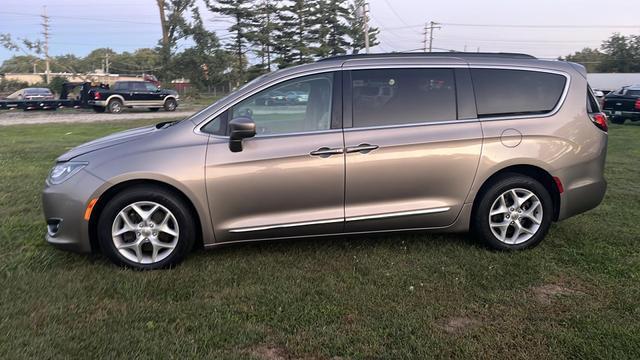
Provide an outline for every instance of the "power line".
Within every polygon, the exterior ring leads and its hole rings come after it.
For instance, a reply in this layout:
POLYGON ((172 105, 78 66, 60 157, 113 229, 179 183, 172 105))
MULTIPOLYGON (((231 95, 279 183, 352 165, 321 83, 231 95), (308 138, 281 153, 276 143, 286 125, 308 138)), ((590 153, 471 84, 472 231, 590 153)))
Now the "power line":
POLYGON ((610 28, 621 28, 640 29, 640 25, 568 25, 564 24, 560 25, 540 25, 536 24, 532 25, 518 24, 479 24, 457 23, 442 23, 442 25, 462 27, 481 27, 504 28, 577 28, 591 29, 610 28))
POLYGON ((390 0, 384 0, 387 5, 395 16, 404 24, 408 26, 410 26, 396 11, 389 1, 390 0))
MULTIPOLYGON (((95 21, 102 22, 125 23, 153 25, 157 26, 160 23, 137 21, 123 19, 101 18, 80 17, 61 15, 56 15, 54 16, 50 16, 50 18, 70 19, 74 20, 95 21)), ((16 12, 0 11, 0 14, 5 14, 23 16, 37 17, 41 17, 41 15, 26 13, 16 12)))

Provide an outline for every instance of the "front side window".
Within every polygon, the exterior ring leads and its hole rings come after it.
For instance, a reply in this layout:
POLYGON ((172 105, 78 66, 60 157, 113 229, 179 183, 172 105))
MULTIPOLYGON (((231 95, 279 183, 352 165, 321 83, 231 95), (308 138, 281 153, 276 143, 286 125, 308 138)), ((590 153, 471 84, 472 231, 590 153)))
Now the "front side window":
POLYGON ((373 70, 358 70, 352 71, 353 127, 369 127, 421 123, 452 120, 457 119, 455 82, 453 70, 449 69, 377 69, 373 70))
POLYGON ((333 73, 329 73, 302 77, 284 82, 255 94, 232 107, 231 118, 250 117, 256 124, 256 136, 318 131, 330 129, 332 108, 333 73))
POLYGON ((132 90, 135 91, 147 91, 146 83, 140 82, 132 82, 134 83, 130 83, 133 85, 132 90))
POLYGON ((147 91, 157 91, 159 89, 156 85, 147 82, 145 85, 147 91))
POLYGON ((535 71, 498 69, 471 69, 472 78, 476 99, 478 117, 510 116, 515 115, 532 115, 549 113, 554 109, 560 100, 566 84, 566 77, 559 74, 535 71))

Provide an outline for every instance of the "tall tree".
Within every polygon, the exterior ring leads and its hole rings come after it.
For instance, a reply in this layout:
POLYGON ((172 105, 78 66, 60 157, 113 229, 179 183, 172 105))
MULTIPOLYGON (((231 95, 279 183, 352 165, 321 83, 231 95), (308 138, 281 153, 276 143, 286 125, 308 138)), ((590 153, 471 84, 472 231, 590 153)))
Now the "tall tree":
POLYGON ((296 64, 311 62, 313 53, 312 47, 315 40, 315 36, 312 27, 314 26, 313 17, 315 13, 314 4, 314 0, 293 0, 279 9, 278 16, 279 27, 275 37, 275 47, 278 54, 277 62, 279 67, 282 68, 296 64))
POLYGON ((326 57, 346 54, 348 48, 350 44, 349 39, 349 29, 347 25, 349 17, 349 10, 346 6, 346 1, 342 0, 317 0, 314 9, 314 19, 315 27, 314 32, 317 42, 317 46, 315 49, 315 55, 322 58, 326 57))
POLYGON ((206 0, 206 4, 209 9, 224 16, 229 17, 232 23, 228 30, 232 35, 233 39, 227 46, 233 53, 235 57, 233 69, 233 75, 237 87, 245 80, 246 67, 247 65, 246 55, 249 37, 248 32, 250 25, 250 20, 253 15, 250 8, 251 4, 251 0, 220 0, 214 1, 210 0, 206 0))
POLYGON ((189 23, 184 14, 190 9, 198 10, 194 0, 156 0, 159 10, 162 33, 162 38, 160 44, 160 51, 162 62, 164 68, 162 72, 164 78, 170 78, 172 71, 170 64, 171 57, 174 52, 177 45, 178 41, 186 37, 188 32, 189 23))
MULTIPOLYGON (((354 2, 350 4, 349 9, 348 26, 348 34, 351 40, 350 45, 352 54, 357 54, 365 47, 366 17, 365 19, 364 9, 366 2, 365 0, 354 0, 354 2)), ((369 46, 372 47, 378 45, 379 43, 377 36, 380 32, 377 28, 369 26, 368 30, 369 38, 369 46)))
POLYGON ((603 60, 599 68, 608 72, 636 72, 640 71, 640 36, 630 36, 626 37, 618 33, 615 33, 607 40, 602 44, 602 50, 608 55, 603 60))
POLYGON ((275 40, 275 34, 279 27, 276 16, 279 10, 278 6, 274 0, 257 0, 250 21, 250 29, 247 36, 254 48, 254 52, 260 60, 259 68, 261 72, 270 71, 272 63, 275 40))

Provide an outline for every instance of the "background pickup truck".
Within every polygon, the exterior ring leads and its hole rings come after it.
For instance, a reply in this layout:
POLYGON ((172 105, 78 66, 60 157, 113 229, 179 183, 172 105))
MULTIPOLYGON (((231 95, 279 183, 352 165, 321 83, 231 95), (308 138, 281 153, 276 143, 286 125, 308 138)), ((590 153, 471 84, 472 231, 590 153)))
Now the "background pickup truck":
POLYGON ((613 123, 620 124, 624 123, 627 118, 633 121, 640 121, 640 86, 629 86, 610 93, 605 96, 603 108, 604 113, 607 114, 613 123))
POLYGON ((152 111, 156 111, 163 107, 167 111, 173 111, 177 108, 179 96, 175 90, 161 89, 149 82, 141 81, 119 81, 109 88, 94 88, 89 93, 88 105, 93 107, 94 111, 101 113, 106 111, 110 113, 120 113, 126 107, 130 108, 139 107, 147 108, 152 111))

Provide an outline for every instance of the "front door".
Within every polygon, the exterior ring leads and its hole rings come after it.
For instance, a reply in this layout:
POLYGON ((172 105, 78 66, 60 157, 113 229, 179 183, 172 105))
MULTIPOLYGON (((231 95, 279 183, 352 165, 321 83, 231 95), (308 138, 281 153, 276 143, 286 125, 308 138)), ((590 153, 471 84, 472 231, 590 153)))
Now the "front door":
POLYGON ((475 116, 460 120, 456 98, 456 80, 462 86, 471 87, 466 68, 459 72, 452 69, 424 68, 420 69, 353 70, 347 78, 346 86, 353 103, 351 127, 345 129, 346 174, 345 205, 346 231, 351 232, 378 230, 382 231, 391 230, 445 227, 452 224, 460 212, 475 176, 481 150, 482 134, 480 125, 475 116))
POLYGON ((202 129, 207 132, 212 133, 208 147, 206 165, 206 184, 211 214, 217 242, 317 235, 342 232, 344 225, 344 145, 342 131, 335 120, 341 115, 340 92, 340 81, 334 81, 334 72, 307 76, 277 84, 240 102, 202 129), (237 117, 250 117, 256 122, 257 136, 243 141, 243 151, 231 153, 225 132, 227 120, 237 117), (290 91, 301 92, 303 100, 275 102, 265 100, 290 91))

